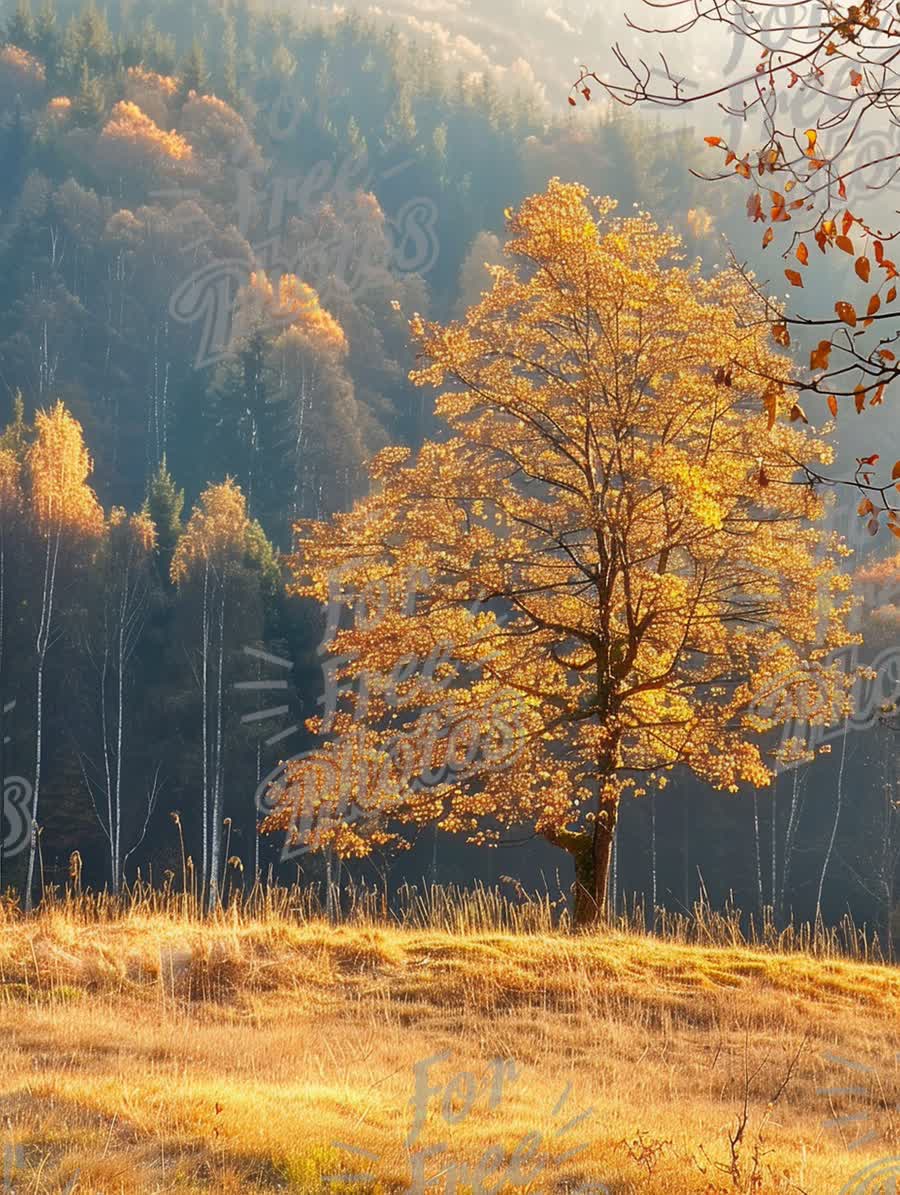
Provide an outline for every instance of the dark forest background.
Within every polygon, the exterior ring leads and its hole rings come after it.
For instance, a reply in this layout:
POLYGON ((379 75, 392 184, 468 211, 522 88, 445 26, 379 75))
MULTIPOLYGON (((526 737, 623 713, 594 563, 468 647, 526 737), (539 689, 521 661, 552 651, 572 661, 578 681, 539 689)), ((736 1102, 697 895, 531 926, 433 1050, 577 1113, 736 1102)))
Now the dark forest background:
MULTIPOLYGON (((23 466, 21 496, 11 498, 3 519, 2 685, 4 774, 32 779, 41 758, 39 825, 45 883, 61 883, 77 849, 89 884, 111 883, 110 816, 120 826, 118 855, 127 880, 181 871, 178 813, 188 851, 199 851, 201 786, 221 785, 234 882, 250 882, 256 870, 293 880, 297 863, 279 864, 280 843, 257 839, 256 786, 284 757, 308 746, 302 726, 322 695, 322 611, 286 593, 280 564, 295 519, 325 517, 364 491, 366 458, 389 441, 414 445, 431 432, 431 396, 410 387, 406 321, 415 310, 443 320, 462 312, 488 282, 482 263, 500 260, 506 210, 559 174, 674 224, 710 270, 723 258, 722 235, 747 252, 750 234, 723 194, 690 174, 703 168, 702 133, 617 112, 570 113, 564 78, 552 105, 519 73, 459 72, 435 43, 353 15, 298 20, 245 5, 150 3, 105 8, 50 1, 8 10, 0 44, 0 447, 23 466), (87 481, 102 507, 102 527, 87 534, 76 518, 38 526, 26 463, 41 433, 34 416, 61 401, 79 427, 94 467, 87 481), (223 560, 212 591, 191 545, 215 532, 223 560), (50 548, 56 553, 49 635, 46 631, 50 548), (225 318, 227 336, 210 340, 208 322, 225 318), (279 295, 281 269, 301 284, 279 295), (278 679, 285 689, 249 688, 278 679)), ((774 792, 717 795, 683 779, 621 811, 614 880, 617 904, 637 896, 686 911, 700 895, 750 910, 773 903, 780 919, 812 916, 833 835, 821 906, 827 920, 845 913, 883 930, 890 918, 900 844, 895 731, 881 724, 835 739, 832 754, 780 779, 774 792)), ((555 892, 572 882, 562 852, 517 838, 491 852, 428 831, 405 854, 346 866, 344 874, 367 882, 514 880, 555 892)), ((2 859, 2 887, 22 888, 26 855, 2 859)), ((323 863, 301 859, 305 879, 319 879, 323 863)))

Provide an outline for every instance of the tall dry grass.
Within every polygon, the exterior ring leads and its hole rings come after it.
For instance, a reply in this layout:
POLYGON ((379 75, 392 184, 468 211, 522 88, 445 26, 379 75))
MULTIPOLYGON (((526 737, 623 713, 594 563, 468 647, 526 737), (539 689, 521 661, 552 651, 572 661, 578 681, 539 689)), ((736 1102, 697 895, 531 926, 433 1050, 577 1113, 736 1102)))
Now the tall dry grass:
MULTIPOLYGON (((302 889, 252 889, 209 918, 181 893, 137 887, 120 900, 72 891, 49 894, 37 916, 27 918, 9 906, 0 915, 0 1131, 14 1168, 11 1191, 88 1193, 337 1191, 379 1195, 411 1189, 415 1155, 409 1144, 417 1063, 447 1052, 428 1072, 443 1095, 456 1073, 469 1071, 482 1086, 468 1116, 459 1084, 447 1107, 433 1094, 419 1145, 447 1145, 427 1172, 445 1171, 427 1190, 449 1191, 454 1170, 498 1148, 507 1167, 536 1133, 544 1169, 524 1190, 572 1193, 592 1181, 616 1195, 647 1191, 667 1195, 838 1195, 851 1175, 884 1156, 900 1153, 896 1064, 900 1043, 900 979, 893 968, 865 958, 872 948, 855 933, 812 939, 818 956, 798 950, 804 936, 783 930, 750 944, 734 912, 666 922, 651 936, 631 917, 584 936, 568 934, 558 906, 488 891, 408 890, 399 903, 344 890, 342 907, 302 889), (518 1073, 494 1109, 488 1098, 493 1059, 514 1060, 518 1073), (327 1183, 327 1177, 367 1168, 373 1176, 364 1183, 327 1183)), ((457 1195, 478 1189, 471 1176, 458 1176, 457 1195)))

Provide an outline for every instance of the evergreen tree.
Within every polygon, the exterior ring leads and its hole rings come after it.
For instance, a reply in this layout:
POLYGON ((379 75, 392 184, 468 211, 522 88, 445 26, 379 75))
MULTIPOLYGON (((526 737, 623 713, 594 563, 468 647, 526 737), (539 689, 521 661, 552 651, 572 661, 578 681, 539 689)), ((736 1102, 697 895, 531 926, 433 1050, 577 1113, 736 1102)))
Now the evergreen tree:
POLYGON ((31 8, 30 0, 18 0, 15 11, 8 21, 6 29, 6 39, 18 47, 31 51, 35 48, 36 27, 31 8))
POLYGON ((194 41, 189 52, 182 65, 180 73, 179 96, 182 102, 187 99, 191 91, 202 94, 207 90, 209 78, 204 54, 200 42, 194 41))
POLYGON ((99 78, 91 74, 87 60, 82 61, 81 80, 78 91, 73 100, 72 111, 75 122, 83 127, 93 127, 99 124, 103 117, 106 109, 106 103, 103 85, 99 78))
POLYGON ((168 469, 165 455, 150 481, 144 510, 153 522, 156 531, 155 554, 160 576, 168 583, 172 558, 183 530, 181 515, 184 505, 184 491, 178 488, 168 469))

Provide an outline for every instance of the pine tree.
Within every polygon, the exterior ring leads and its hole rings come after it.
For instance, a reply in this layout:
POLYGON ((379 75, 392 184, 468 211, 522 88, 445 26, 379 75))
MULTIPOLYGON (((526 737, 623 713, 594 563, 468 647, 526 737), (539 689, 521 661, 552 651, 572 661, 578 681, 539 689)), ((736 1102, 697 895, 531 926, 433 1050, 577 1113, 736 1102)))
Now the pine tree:
POLYGON ((106 103, 104 90, 101 80, 91 74, 87 60, 82 61, 81 80, 79 88, 73 100, 72 111, 74 122, 84 127, 94 127, 100 124, 105 113, 106 103))
POLYGON ((16 8, 9 20, 6 27, 5 36, 8 41, 22 49, 31 51, 35 49, 36 26, 31 7, 31 0, 17 0, 16 8))
POLYGON ((178 488, 168 470, 165 455, 149 484, 144 510, 151 520, 155 529, 155 557, 161 578, 169 584, 172 559, 183 531, 182 514, 184 503, 184 491, 178 488))
POLYGON ((179 97, 183 103, 192 91, 199 95, 206 92, 209 80, 204 53, 199 42, 194 41, 188 54, 184 60, 179 75, 179 97))

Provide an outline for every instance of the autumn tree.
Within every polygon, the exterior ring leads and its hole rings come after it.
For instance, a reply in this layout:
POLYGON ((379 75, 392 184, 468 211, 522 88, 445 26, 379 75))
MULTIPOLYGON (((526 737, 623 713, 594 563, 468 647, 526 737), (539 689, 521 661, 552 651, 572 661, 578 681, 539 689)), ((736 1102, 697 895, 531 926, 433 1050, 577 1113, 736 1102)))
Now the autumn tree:
POLYGON ((146 622, 153 579, 152 563, 156 540, 155 527, 147 511, 129 516, 123 508, 112 509, 92 573, 93 590, 90 595, 83 649, 94 670, 99 746, 99 758, 91 759, 82 751, 82 769, 108 849, 112 893, 120 891, 125 863, 143 838, 158 792, 156 778, 151 782, 143 810, 135 798, 139 786, 134 774, 126 774, 128 755, 127 731, 134 659, 146 622))
MULTIPOLYGON (((673 0, 662 25, 657 24, 659 5, 643 0, 652 15, 628 23, 646 38, 640 59, 615 46, 612 72, 583 67, 568 96, 572 106, 603 96, 624 105, 668 109, 698 108, 709 125, 704 142, 717 159, 706 177, 736 184, 764 248, 781 254, 776 283, 796 288, 798 298, 785 313, 769 291, 744 267, 745 282, 757 295, 776 342, 789 346, 792 334, 817 338, 803 352, 805 362, 785 379, 796 394, 818 395, 833 414, 846 409, 859 413, 881 405, 900 374, 895 344, 898 328, 897 267, 891 245, 900 233, 894 210, 884 202, 900 169, 900 156, 892 132, 899 116, 897 55, 900 21, 895 7, 884 0, 821 6, 786 6, 767 0, 751 4, 698 6, 691 0, 673 0), (676 46, 694 57, 697 35, 722 55, 717 69, 694 80, 682 72, 676 46), (837 296, 822 284, 823 257, 830 257, 846 278, 837 296), (819 290, 811 306, 801 306, 804 283, 819 290)), ((864 516, 900 535, 900 506, 896 486, 900 468, 870 452, 852 477, 814 478, 857 488, 873 507, 864 516)))
MULTIPOLYGON (((225 796, 226 722, 228 691, 226 672, 230 654, 240 645, 237 614, 242 602, 247 603, 248 588, 257 595, 273 588, 278 575, 273 553, 259 525, 249 519, 244 495, 232 479, 205 488, 178 543, 172 560, 171 575, 183 598, 193 595, 201 626, 190 634, 188 642, 199 640, 199 648, 192 653, 197 658, 196 681, 200 691, 201 717, 201 822, 202 834, 201 881, 203 894, 210 907, 217 907, 221 896, 223 812, 225 796)), ((258 624, 251 635, 245 631, 244 640, 261 638, 258 624)))
POLYGON ((25 910, 31 909, 43 756, 44 679, 48 652, 59 638, 57 599, 59 581, 66 568, 77 564, 102 531, 103 512, 87 480, 92 470, 92 463, 83 439, 81 426, 60 401, 49 410, 39 411, 34 420, 35 438, 27 453, 30 510, 39 551, 38 592, 36 596, 35 675, 36 692, 35 765, 31 834, 25 892, 25 910))
MULTIPOLYGON (((24 513, 24 496, 22 482, 22 454, 15 449, 15 443, 3 442, 13 438, 4 436, 0 442, 0 792, 5 788, 6 766, 7 712, 10 644, 8 630, 12 621, 9 598, 10 582, 15 583, 17 567, 23 562, 17 549, 21 544, 21 529, 24 513)), ((4 810, 0 808, 0 891, 3 891, 3 850, 6 831, 3 821, 4 810)), ((17 412, 21 420, 21 397, 17 396, 17 412)))
POLYGON ((590 201, 584 188, 555 181, 509 216, 508 266, 492 270, 492 288, 461 322, 444 327, 415 317, 410 328, 425 364, 414 374, 417 385, 445 387, 436 405, 445 433, 412 456, 407 449, 385 449, 372 464, 373 494, 327 524, 303 524, 292 565, 297 592, 327 601, 339 594, 354 602, 356 618, 333 629, 328 666, 336 709, 311 725, 325 736, 316 757, 291 765, 274 793, 266 829, 295 835, 299 804, 353 809, 353 817, 323 817, 310 836, 314 845, 358 855, 426 821, 486 844, 514 825, 528 827, 571 854, 576 872, 575 922, 587 925, 602 912, 620 801, 663 785, 678 766, 722 791, 769 784, 773 773, 761 736, 795 715, 826 719, 848 708, 847 677, 830 663, 830 652, 852 639, 845 622, 852 604, 839 539, 815 527, 826 511, 823 499, 798 479, 798 458, 829 462, 832 449, 795 420, 774 418, 793 401, 771 384, 761 411, 760 377, 787 379, 788 365, 761 330, 747 329, 748 297, 732 273, 709 279, 679 260, 679 240, 644 216, 614 220, 611 200, 590 201))

